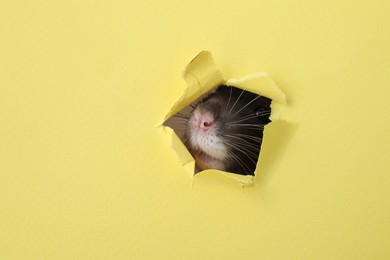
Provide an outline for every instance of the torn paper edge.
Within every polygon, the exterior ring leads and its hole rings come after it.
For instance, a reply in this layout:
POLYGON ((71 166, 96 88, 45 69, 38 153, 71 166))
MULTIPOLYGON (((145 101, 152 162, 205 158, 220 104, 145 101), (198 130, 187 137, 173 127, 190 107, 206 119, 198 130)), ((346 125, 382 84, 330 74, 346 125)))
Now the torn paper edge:
MULTIPOLYGON (((234 79, 224 80, 222 74, 219 70, 210 52, 208 51, 201 51, 186 67, 182 75, 186 83, 186 88, 181 98, 177 101, 166 115, 161 125, 166 129, 171 142, 171 148, 175 151, 182 166, 194 176, 195 161, 181 140, 171 128, 163 125, 168 119, 188 106, 206 93, 222 84, 228 85, 243 89, 268 98, 272 99, 272 103, 277 103, 286 104, 286 96, 275 82, 270 78, 266 72, 259 72, 247 75, 238 79, 234 79)), ((258 174, 259 168, 259 163, 254 172, 255 176, 247 175, 241 175, 233 173, 210 169, 201 172, 216 172, 234 180, 243 186, 253 185, 254 179, 258 174)), ((274 113, 272 108, 270 117, 272 121, 278 120, 279 116, 274 113)), ((264 148, 262 145, 259 156, 264 148)))

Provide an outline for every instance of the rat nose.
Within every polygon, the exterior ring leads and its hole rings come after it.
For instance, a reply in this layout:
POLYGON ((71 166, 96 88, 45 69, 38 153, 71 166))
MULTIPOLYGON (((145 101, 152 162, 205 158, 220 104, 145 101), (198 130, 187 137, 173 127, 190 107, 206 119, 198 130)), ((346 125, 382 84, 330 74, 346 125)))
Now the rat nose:
POLYGON ((194 119, 194 126, 205 131, 209 129, 213 125, 214 121, 214 118, 212 114, 208 112, 196 111, 195 110, 194 119))

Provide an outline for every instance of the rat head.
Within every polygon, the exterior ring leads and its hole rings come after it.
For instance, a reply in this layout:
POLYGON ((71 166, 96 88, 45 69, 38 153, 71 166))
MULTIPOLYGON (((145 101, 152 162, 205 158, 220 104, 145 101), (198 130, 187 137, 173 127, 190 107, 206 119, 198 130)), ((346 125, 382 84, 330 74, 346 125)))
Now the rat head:
POLYGON ((196 165, 199 170, 210 169, 216 169, 233 172, 241 174, 253 174, 257 164, 262 138, 264 125, 269 124, 270 106, 271 100, 253 93, 233 87, 222 85, 213 92, 203 97, 197 102, 188 122, 186 135, 187 139, 187 146, 194 157, 195 157, 196 165))

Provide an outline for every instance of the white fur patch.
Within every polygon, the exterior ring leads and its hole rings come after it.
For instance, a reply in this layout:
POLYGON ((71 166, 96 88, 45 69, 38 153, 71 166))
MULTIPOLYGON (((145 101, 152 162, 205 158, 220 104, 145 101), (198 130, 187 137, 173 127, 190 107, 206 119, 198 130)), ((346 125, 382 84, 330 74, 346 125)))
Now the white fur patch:
POLYGON ((215 125, 206 131, 199 129, 192 129, 190 137, 190 141, 194 148, 201 150, 205 153, 218 160, 224 160, 227 156, 227 150, 226 146, 221 138, 216 135, 215 125))

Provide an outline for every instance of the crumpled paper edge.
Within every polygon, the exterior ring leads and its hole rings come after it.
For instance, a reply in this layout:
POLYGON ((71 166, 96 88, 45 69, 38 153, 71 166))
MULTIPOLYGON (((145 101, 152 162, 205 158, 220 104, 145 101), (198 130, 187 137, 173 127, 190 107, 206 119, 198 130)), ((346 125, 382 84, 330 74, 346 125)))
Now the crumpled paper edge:
MULTIPOLYGON (((286 96, 274 81, 270 78, 266 72, 259 72, 247 75, 238 79, 231 79, 225 80, 213 59, 212 54, 208 51, 201 51, 185 68, 182 76, 186 83, 186 88, 182 96, 173 106, 164 118, 164 122, 183 109, 211 90, 222 84, 234 86, 272 99, 272 103, 277 103, 286 104, 286 96)), ((194 176, 195 163, 194 159, 180 139, 172 129, 164 125, 168 138, 171 140, 171 148, 175 151, 182 166, 194 176)), ((258 163, 255 172, 255 176, 245 175, 240 175, 222 171, 209 169, 201 172, 216 172, 234 180, 243 186, 252 185, 260 167, 258 163)), ((273 121, 278 120, 279 116, 272 110, 270 119, 273 121)), ((262 145, 261 150, 266 149, 262 145)))

